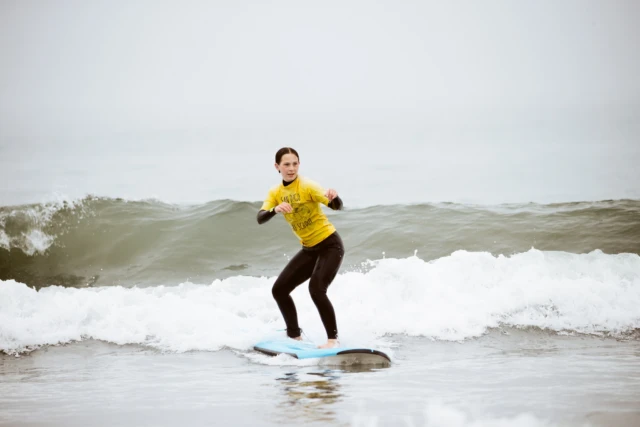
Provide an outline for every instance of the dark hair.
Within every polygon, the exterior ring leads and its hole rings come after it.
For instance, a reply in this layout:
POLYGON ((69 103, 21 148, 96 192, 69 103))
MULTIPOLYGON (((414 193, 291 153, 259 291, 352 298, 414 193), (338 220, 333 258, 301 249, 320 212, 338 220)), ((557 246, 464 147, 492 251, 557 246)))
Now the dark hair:
POLYGON ((284 154, 293 154, 297 157, 299 162, 299 156, 296 150, 290 147, 284 147, 280 149, 279 149, 276 154, 275 156, 275 160, 277 164, 281 164, 280 163, 284 154))

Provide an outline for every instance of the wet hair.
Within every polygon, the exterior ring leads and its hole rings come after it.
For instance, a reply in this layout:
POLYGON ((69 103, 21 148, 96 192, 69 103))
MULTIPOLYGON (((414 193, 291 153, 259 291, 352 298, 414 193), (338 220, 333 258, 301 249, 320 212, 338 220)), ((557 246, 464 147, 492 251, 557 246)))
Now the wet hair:
POLYGON ((279 149, 276 154, 275 156, 275 160, 278 165, 281 163, 282 157, 286 154, 293 154, 297 157, 299 162, 299 157, 298 152, 294 149, 290 147, 284 147, 280 149, 279 149))

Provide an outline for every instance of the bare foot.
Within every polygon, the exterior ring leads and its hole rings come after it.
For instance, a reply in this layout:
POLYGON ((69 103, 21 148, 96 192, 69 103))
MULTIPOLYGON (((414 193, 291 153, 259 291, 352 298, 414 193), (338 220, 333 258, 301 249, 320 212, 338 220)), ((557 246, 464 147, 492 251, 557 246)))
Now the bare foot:
POLYGON ((328 339, 326 344, 320 345, 319 344, 318 348, 323 349, 327 349, 332 348, 339 347, 339 341, 336 339, 328 339))

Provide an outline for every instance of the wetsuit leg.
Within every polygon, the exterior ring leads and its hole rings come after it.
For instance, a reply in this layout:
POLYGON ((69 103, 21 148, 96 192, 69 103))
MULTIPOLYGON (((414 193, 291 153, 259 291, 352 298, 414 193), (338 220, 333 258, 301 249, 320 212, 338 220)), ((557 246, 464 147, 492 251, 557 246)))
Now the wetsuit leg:
POLYGON ((317 257, 317 253, 300 250, 289 262, 277 278, 272 289, 272 293, 284 318, 287 328, 287 335, 292 338, 300 337, 301 333, 298 323, 297 313, 294 302, 290 295, 295 288, 311 277, 313 271, 316 264, 317 257))
POLYGON ((344 247, 340 237, 336 232, 318 245, 318 259, 310 279, 309 290, 313 301, 317 308, 329 339, 337 339, 338 332, 336 318, 334 309, 327 295, 327 290, 337 273, 344 257, 344 247))

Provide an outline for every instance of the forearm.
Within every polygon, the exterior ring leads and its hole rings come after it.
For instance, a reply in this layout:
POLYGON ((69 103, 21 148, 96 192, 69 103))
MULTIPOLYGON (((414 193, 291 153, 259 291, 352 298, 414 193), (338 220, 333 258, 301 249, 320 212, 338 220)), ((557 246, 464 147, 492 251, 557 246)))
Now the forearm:
POLYGON ((268 211, 264 210, 260 210, 257 215, 257 221, 260 225, 268 221, 273 217, 277 214, 276 213, 274 209, 272 209, 268 211))
POLYGON ((341 210, 343 207, 343 203, 339 196, 336 196, 334 199, 329 202, 328 207, 329 207, 333 210, 341 210))

